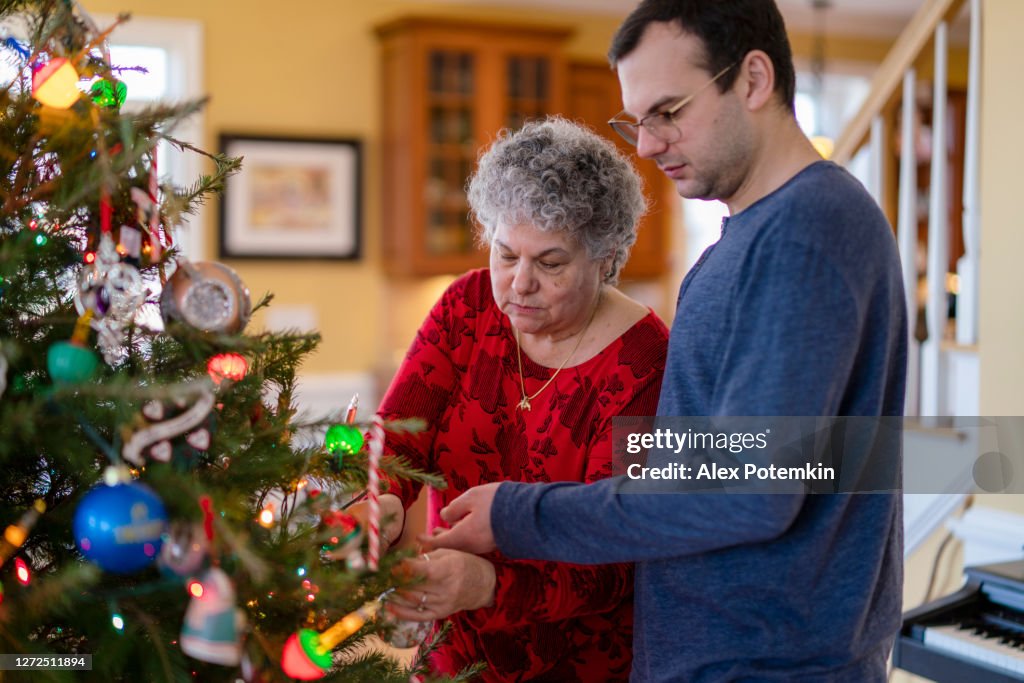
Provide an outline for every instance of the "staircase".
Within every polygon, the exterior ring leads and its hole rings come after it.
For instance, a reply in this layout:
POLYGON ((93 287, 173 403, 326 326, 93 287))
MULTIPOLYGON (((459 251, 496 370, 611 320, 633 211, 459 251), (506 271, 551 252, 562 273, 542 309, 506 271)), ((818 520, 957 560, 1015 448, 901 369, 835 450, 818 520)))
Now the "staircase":
POLYGON ((880 204, 886 206, 888 187, 897 187, 896 224, 907 298, 909 350, 906 415, 979 415, 978 308, 978 264, 980 237, 979 184, 981 16, 981 0, 925 0, 878 70, 865 103, 837 141, 832 159, 846 165, 862 150, 869 155, 872 176, 868 184, 880 204), (964 181, 955 188, 951 171, 945 155, 953 142, 949 114, 949 25, 963 11, 969 12, 968 79, 962 169, 953 168, 964 181), (919 202, 918 164, 920 133, 918 67, 931 57, 931 131, 930 142, 931 158, 926 217, 919 202), (952 197, 948 188, 963 195, 962 232, 963 255, 955 262, 955 272, 950 272, 951 233, 949 216, 952 197), (893 165, 886 162, 894 143, 891 138, 898 138, 900 147, 896 182, 887 176, 893 165), (926 221, 925 253, 919 254, 922 220, 926 221), (898 108, 900 125, 896 132, 890 125, 898 108), (950 293, 955 294, 955 318, 950 317, 950 293), (920 261, 926 265, 921 283, 920 261), (918 325, 919 313, 924 324, 918 325))
POLYGON ((846 165, 858 154, 868 154, 871 177, 867 184, 881 206, 895 206, 895 220, 907 300, 909 346, 905 433, 905 477, 932 471, 946 480, 923 483, 905 497, 905 557, 909 557, 962 502, 973 485, 970 466, 977 454, 977 440, 970 430, 932 428, 933 420, 914 421, 913 416, 979 416, 978 266, 980 235, 979 148, 980 144, 981 0, 925 0, 878 70, 864 104, 836 142, 833 160, 846 165), (943 163, 952 141, 949 120, 949 26, 963 12, 968 12, 969 30, 966 107, 962 148, 962 170, 943 163), (931 134, 924 147, 931 150, 927 182, 919 182, 919 149, 921 145, 919 67, 931 60, 931 134), (955 278, 950 273, 951 228, 949 218, 953 192, 962 193, 961 237, 964 255, 955 262, 955 278), (955 283, 955 319, 950 319, 949 285, 955 283), (920 187, 928 187, 926 210, 920 198, 920 187), (890 163, 898 139, 898 164, 890 163), (963 180, 953 184, 951 174, 963 180), (895 189, 895 201, 887 194, 895 189))

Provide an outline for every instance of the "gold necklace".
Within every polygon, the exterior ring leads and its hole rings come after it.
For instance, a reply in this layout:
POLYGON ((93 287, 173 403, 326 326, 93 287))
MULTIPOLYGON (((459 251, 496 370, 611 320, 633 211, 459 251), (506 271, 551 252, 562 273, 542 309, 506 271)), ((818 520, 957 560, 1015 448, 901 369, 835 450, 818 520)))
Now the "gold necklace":
POLYGON ((600 303, 601 296, 599 292, 594 308, 586 325, 581 332, 575 345, 570 353, 541 388, 532 395, 528 396, 525 387, 519 329, 514 327, 517 346, 517 354, 519 374, 519 379, 521 390, 521 401, 517 404, 517 408, 523 411, 531 410, 531 400, 536 399, 553 381, 574 355, 581 345, 586 333, 595 317, 600 303))

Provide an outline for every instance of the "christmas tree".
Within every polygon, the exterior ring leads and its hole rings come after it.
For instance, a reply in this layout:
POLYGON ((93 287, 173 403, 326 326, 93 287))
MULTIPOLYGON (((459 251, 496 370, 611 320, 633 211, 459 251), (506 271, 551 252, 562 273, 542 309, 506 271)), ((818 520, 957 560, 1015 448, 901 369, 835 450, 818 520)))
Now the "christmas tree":
POLYGON ((209 681, 277 681, 296 677, 337 681, 406 681, 424 671, 406 669, 361 643, 371 632, 396 639, 403 631, 382 611, 401 553, 381 555, 373 502, 380 474, 443 484, 385 455, 384 431, 411 425, 376 425, 364 434, 351 409, 323 434, 329 423, 302 422, 292 402, 297 367, 319 342, 316 334, 246 333, 251 312, 269 304, 269 295, 254 305, 235 271, 217 262, 188 262, 175 245, 176 226, 240 167, 240 160, 209 154, 213 171, 185 189, 160 182, 156 146, 161 140, 186 153, 206 154, 174 137, 175 124, 203 107, 201 101, 122 111, 126 90, 117 75, 133 65, 112 64, 105 43, 118 24, 100 29, 74 0, 0 0, 0 53, 19 75, 0 87, 0 523, 0 650, 40 669, 0 671, 0 680, 209 681), (346 501, 365 496, 371 501, 365 526, 343 511, 346 501), (92 654, 91 671, 52 668, 82 665, 82 654, 92 654))

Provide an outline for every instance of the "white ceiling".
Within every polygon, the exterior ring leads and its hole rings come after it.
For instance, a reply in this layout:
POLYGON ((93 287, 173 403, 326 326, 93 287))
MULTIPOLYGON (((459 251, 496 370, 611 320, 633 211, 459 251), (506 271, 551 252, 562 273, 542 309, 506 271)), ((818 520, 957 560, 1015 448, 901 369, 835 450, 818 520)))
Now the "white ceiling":
MULTIPOLYGON (((900 32, 923 2, 923 0, 832 0, 831 6, 822 12, 827 32, 862 35, 895 36, 900 32)), ((790 29, 813 29, 818 25, 810 0, 776 0, 790 29)))
MULTIPOLYGON (((826 32, 848 34, 892 37, 898 35, 924 0, 832 0, 832 6, 825 11, 826 32)), ((509 7, 536 8, 583 13, 624 16, 637 4, 638 0, 455 0, 461 4, 491 5, 509 7)), ((810 30, 816 25, 810 0, 776 0, 790 29, 810 30)))

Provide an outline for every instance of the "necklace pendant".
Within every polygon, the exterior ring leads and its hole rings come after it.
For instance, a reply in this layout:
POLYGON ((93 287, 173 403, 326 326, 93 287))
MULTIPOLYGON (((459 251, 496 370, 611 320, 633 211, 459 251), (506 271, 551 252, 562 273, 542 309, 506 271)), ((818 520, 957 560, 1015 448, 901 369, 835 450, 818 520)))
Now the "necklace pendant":
POLYGON ((523 396, 522 400, 517 405, 518 409, 524 411, 528 411, 532 408, 528 397, 523 396))

